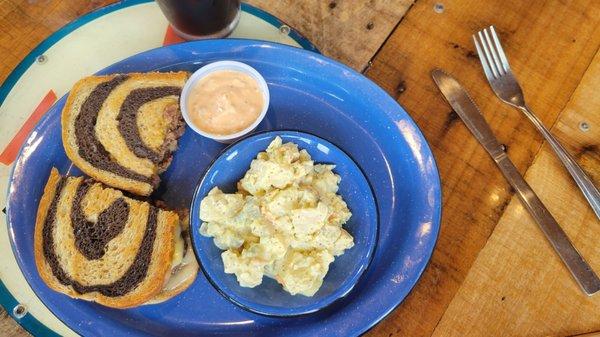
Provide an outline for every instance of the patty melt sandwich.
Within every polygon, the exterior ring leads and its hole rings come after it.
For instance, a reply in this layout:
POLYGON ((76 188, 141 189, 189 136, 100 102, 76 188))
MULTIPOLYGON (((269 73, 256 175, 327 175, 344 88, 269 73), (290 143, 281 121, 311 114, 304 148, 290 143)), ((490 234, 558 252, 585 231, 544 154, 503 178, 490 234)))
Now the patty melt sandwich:
POLYGON ((127 197, 120 191, 81 177, 62 177, 54 167, 51 172, 39 205, 35 226, 34 247, 36 266, 44 282, 51 288, 72 297, 97 302, 108 307, 123 308, 164 301, 185 290, 194 280, 198 271, 198 266, 186 233, 187 227, 177 213, 161 209, 146 202, 127 197))
POLYGON ((61 116, 63 146, 70 160, 87 175, 107 185, 147 197, 159 184, 158 174, 164 171, 169 165, 179 137, 183 134, 185 126, 179 107, 179 96, 189 74, 185 72, 162 73, 152 72, 87 77, 77 82, 71 90, 61 116))

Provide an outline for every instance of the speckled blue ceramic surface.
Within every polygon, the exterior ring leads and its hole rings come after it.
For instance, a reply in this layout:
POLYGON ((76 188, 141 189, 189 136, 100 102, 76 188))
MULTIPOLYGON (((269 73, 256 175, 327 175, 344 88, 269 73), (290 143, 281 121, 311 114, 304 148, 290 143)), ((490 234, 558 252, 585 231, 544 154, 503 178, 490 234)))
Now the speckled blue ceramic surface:
MULTIPOLYGON (((338 302, 316 313, 292 318, 273 318, 251 313, 232 303, 219 294, 201 273, 187 291, 165 303, 124 310, 106 308, 96 304, 68 298, 49 289, 41 280, 35 267, 33 252, 33 236, 36 209, 51 167, 55 166, 63 173, 79 174, 66 157, 61 143, 60 130, 60 112, 66 100, 62 98, 46 113, 25 143, 10 180, 7 210, 9 232, 17 261, 27 281, 47 307, 76 332, 86 336, 199 335, 218 334, 236 336, 254 335, 267 336, 351 336, 363 333, 383 318, 403 300, 418 280, 431 256, 438 235, 441 207, 441 194, 438 173, 432 154, 420 131, 405 111, 380 88, 360 74, 341 64, 315 53, 271 43, 246 40, 214 40, 179 44, 144 52, 108 67, 102 73, 160 70, 194 70, 209 62, 227 59, 248 63, 264 76, 270 88, 272 106, 257 131, 284 129, 293 129, 314 134, 340 147, 352 157, 365 173, 377 197, 380 220, 378 243, 372 263, 352 291, 338 302)), ((172 207, 189 207, 196 184, 204 172, 225 146, 201 137, 188 129, 180 141, 180 147, 169 169, 162 176, 163 182, 154 197, 163 199, 172 207)))
POLYGON ((370 186, 363 173, 350 157, 335 145, 311 134, 293 131, 271 131, 250 136, 228 147, 209 168, 198 186, 190 208, 193 245, 206 276, 225 297, 251 311, 272 316, 291 316, 312 313, 327 306, 350 292, 370 263, 377 242, 378 223, 377 206, 370 186), (316 164, 329 164, 336 165, 334 172, 342 177, 338 193, 346 202, 353 215, 343 227, 354 237, 354 246, 333 261, 319 291, 311 297, 299 295, 293 296, 283 290, 282 286, 270 278, 264 277, 262 285, 252 288, 240 287, 234 275, 225 273, 221 255, 222 251, 214 245, 213 239, 200 235, 199 229, 202 222, 199 217, 200 205, 201 201, 213 187, 218 187, 227 194, 237 191, 236 184, 243 176, 258 153, 265 150, 270 143, 277 136, 281 137, 284 143, 292 142, 308 152, 316 164))

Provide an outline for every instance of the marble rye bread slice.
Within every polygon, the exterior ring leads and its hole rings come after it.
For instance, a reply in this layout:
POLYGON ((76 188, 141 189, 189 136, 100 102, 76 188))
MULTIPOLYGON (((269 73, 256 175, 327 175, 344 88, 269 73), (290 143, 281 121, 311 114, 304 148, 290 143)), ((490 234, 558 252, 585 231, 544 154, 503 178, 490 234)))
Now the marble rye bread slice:
POLYGON ((181 90, 190 73, 185 72, 176 72, 166 73, 150 72, 88 77, 80 80, 73 86, 61 115, 62 139, 66 153, 70 160, 87 175, 105 184, 143 196, 149 196, 157 186, 160 180, 158 174, 166 170, 177 147, 177 140, 183 133, 185 126, 179 107, 179 99, 181 90))
POLYGON ((96 302, 109 307, 124 308, 164 301, 185 290, 195 280, 198 270, 198 265, 187 236, 182 235, 181 221, 177 213, 160 209, 145 202, 126 197, 119 191, 82 177, 63 177, 53 168, 41 198, 36 219, 34 239, 34 251, 36 266, 43 281, 54 290, 75 298, 96 302))

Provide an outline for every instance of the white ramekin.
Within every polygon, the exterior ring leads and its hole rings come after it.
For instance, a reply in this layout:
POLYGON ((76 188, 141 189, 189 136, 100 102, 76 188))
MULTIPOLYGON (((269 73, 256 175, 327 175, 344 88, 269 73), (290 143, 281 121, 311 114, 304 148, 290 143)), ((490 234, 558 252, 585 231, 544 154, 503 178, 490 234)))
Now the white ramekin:
POLYGON ((264 118, 268 109, 270 99, 269 90, 266 81, 260 73, 247 64, 235 61, 218 61, 204 66, 199 69, 192 74, 183 87, 180 100, 181 111, 184 119, 188 126, 197 133, 205 137, 224 143, 231 143, 255 129, 264 118), (229 70, 242 72, 250 76, 256 80, 262 92, 264 105, 262 111, 254 122, 245 129, 233 134, 225 135, 219 135, 208 133, 197 128, 192 122, 188 112, 187 101, 190 92, 198 81, 211 73, 224 70, 229 70))

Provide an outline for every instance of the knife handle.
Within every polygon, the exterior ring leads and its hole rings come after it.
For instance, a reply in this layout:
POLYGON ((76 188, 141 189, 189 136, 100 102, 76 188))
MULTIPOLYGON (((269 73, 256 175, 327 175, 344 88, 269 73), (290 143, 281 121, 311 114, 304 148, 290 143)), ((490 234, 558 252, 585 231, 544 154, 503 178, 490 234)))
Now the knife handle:
POLYGON ((600 280, 589 265, 575 248, 565 233, 513 164, 505 153, 503 155, 497 156, 494 159, 511 186, 515 189, 521 201, 537 223, 551 244, 571 273, 577 282, 589 297, 600 290, 600 280))

